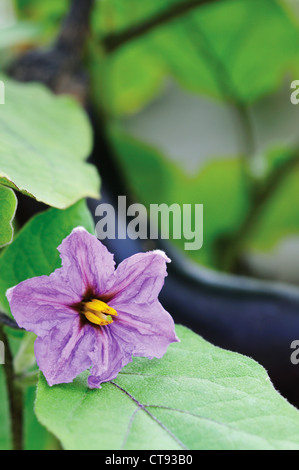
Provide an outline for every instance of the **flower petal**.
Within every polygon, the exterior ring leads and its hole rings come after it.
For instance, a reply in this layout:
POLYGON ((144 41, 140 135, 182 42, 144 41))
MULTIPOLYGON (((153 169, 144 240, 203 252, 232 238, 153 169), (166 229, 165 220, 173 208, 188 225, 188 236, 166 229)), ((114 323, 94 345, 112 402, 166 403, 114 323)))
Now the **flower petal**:
POLYGON ((43 337, 60 322, 65 319, 71 319, 76 313, 67 306, 77 302, 80 298, 72 290, 71 285, 67 284, 61 276, 61 269, 58 269, 49 276, 43 276, 34 278, 27 280, 8 290, 6 294, 9 301, 12 314, 20 327, 33 332, 39 336, 43 337))
POLYGON ((74 290, 82 295, 91 288, 96 293, 100 295, 106 292, 109 281, 112 281, 114 273, 114 257, 100 241, 93 235, 87 232, 84 228, 78 227, 66 238, 58 248, 60 252, 62 261, 64 277, 73 287, 74 290))
POLYGON ((133 302, 142 303, 148 303, 156 300, 164 284, 164 280, 167 275, 166 263, 170 261, 163 251, 152 251, 152 252, 136 254, 125 260, 119 265, 115 273, 115 282, 111 290, 113 294, 113 300, 110 304, 117 310, 117 304, 133 302))
POLYGON ((158 300, 148 304, 127 304, 118 307, 118 319, 110 326, 115 340, 120 344, 123 349, 130 348, 131 354, 138 356, 147 357, 151 359, 154 357, 159 358, 163 357, 166 352, 169 345, 174 342, 180 342, 176 335, 174 322, 171 316, 163 307, 158 300))
POLYGON ((108 326, 97 330, 98 339, 96 348, 90 355, 93 365, 88 382, 90 388, 100 388, 101 383, 110 381, 116 378, 121 369, 130 362, 132 361, 132 357, 131 346, 127 349, 122 347, 125 342, 118 342, 117 339, 113 337, 113 332, 110 325, 108 326))
POLYGON ((89 354, 93 351, 97 339, 94 328, 90 325, 86 325, 82 328, 80 324, 79 315, 72 321, 62 321, 53 328, 46 337, 37 339, 35 343, 35 353, 38 365, 45 376, 49 386, 62 383, 71 383, 73 379, 92 365, 92 361, 89 354))

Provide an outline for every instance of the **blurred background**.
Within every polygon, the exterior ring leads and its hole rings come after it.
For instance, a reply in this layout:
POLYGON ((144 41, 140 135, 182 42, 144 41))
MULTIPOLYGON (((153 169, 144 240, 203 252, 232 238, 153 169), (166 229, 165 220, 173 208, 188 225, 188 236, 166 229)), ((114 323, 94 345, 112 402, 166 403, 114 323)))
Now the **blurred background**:
MULTIPOLYGON (((92 157, 103 178, 103 199, 129 193, 130 199, 145 204, 204 204, 204 244, 201 250, 184 252, 184 240, 170 240, 169 251, 174 248, 183 261, 191 264, 196 282, 180 281, 178 273, 171 278, 164 300, 177 321, 191 323, 195 330, 215 344, 250 355, 266 366, 276 386, 298 406, 297 390, 299 372, 290 363, 290 345, 299 330, 299 187, 299 106, 291 104, 291 82, 299 78, 299 0, 149 0, 76 0, 72 2, 57 0, 0 0, 0 68, 19 80, 42 80, 57 93, 70 93, 86 107, 94 127, 95 147, 92 157), (61 26, 72 5, 76 28, 68 24, 70 35, 66 41, 61 32, 61 26), (17 66, 12 64, 37 49, 43 54, 17 66), (193 323, 188 321, 183 304, 194 314, 193 323), (280 287, 272 281, 284 282, 280 287), (73 40, 74 49, 68 49, 73 40)), ((182 274, 183 268, 179 261, 175 268, 182 274)), ((131 250, 125 247, 120 259, 131 250)))
MULTIPOLYGON (((147 205, 151 203, 204 203, 204 247, 198 251, 184 253, 196 262, 213 269, 264 278, 281 280, 299 284, 299 213, 297 204, 299 189, 297 177, 299 173, 298 135, 299 109, 290 103, 291 81, 299 77, 299 5, 298 1, 250 0, 197 1, 159 0, 97 0, 91 14, 91 29, 84 52, 85 69, 89 76, 88 101, 102 118, 119 163, 135 198, 147 205), (278 168, 281 175, 273 185, 271 178, 278 168), (295 158, 292 166, 288 160, 295 158)), ((58 0, 0 0, 0 43, 2 68, 17 56, 32 48, 49 47, 57 35, 63 18, 69 8, 69 2, 58 0)), ((183 242, 176 241, 178 247, 183 250, 183 242)))

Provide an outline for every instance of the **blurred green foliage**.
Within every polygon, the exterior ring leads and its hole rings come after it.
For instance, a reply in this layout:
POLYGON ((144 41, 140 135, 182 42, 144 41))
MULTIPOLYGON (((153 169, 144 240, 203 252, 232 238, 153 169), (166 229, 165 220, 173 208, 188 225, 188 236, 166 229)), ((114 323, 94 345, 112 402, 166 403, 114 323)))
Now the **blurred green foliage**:
MULTIPOLYGON (((200 204, 204 204, 204 248, 200 250, 184 252, 195 260, 207 266, 217 266, 218 260, 215 244, 221 235, 229 234, 232 230, 236 230, 244 218, 245 210, 248 204, 248 192, 244 183, 244 176, 242 162, 237 158, 221 161, 213 161, 205 166, 203 170, 191 176, 183 173, 177 166, 152 149, 113 130, 112 137, 116 151, 119 156, 121 165, 128 183, 137 200, 141 201, 149 209, 151 204, 158 204, 165 203, 170 206, 174 204, 200 204)), ((183 251, 185 239, 174 241, 183 251)), ((192 227, 195 223, 193 210, 192 217, 192 227)))
MULTIPOLYGON (((288 2, 275 0, 234 0, 212 1, 186 9, 189 1, 127 0, 97 0, 91 18, 92 29, 86 50, 85 63, 90 75, 91 86, 90 99, 96 111, 105 118, 108 127, 117 127, 118 131, 109 133, 111 145, 115 150, 129 185, 139 201, 145 203, 204 203, 204 246, 200 251, 187 253, 196 261, 217 269, 233 269, 233 265, 224 263, 220 255, 226 246, 236 260, 246 251, 263 251, 271 249, 285 236, 299 233, 299 219, 296 205, 289 202, 298 199, 296 164, 291 174, 282 170, 290 158, 297 159, 297 143, 291 142, 282 148, 266 148, 260 158, 268 166, 265 175, 257 180, 251 169, 250 159, 256 157, 249 114, 252 105, 271 95, 284 86, 285 80, 295 79, 299 69, 299 32, 298 19, 288 2), (191 176, 179 166, 172 163, 168 155, 162 155, 160 150, 126 136, 122 127, 124 119, 141 111, 161 97, 170 79, 191 93, 226 103, 238 113, 240 124, 247 136, 247 150, 241 154, 231 155, 224 162, 216 156, 191 176), (268 194, 267 178, 276 165, 272 154, 278 154, 284 181, 278 182, 268 194), (167 17, 168 12, 179 4, 182 14, 167 17), (132 38, 129 33, 140 25, 140 32, 132 38), (113 49, 108 49, 115 38, 120 38, 113 49), (268 195, 259 205, 259 193, 268 195), (150 20, 154 26, 148 29, 143 28, 150 20)), ((57 33, 60 22, 67 9, 67 2, 56 1, 16 0, 20 29, 25 21, 40 28, 39 44, 51 43, 57 33)))
MULTIPOLYGON (((139 112, 161 96, 169 80, 173 80, 190 92, 225 102, 239 113, 239 119, 247 135, 252 132, 248 111, 253 104, 274 93, 282 87, 286 78, 294 79, 299 70, 299 32, 298 19, 288 2, 275 0, 234 0, 212 1, 186 9, 187 1, 169 0, 162 2, 148 0, 141 2, 137 0, 97 0, 91 19, 92 28, 86 51, 85 63, 90 73, 91 85, 90 99, 99 114, 105 116, 108 126, 116 123, 123 135, 122 124, 124 118, 139 112), (176 5, 181 5, 181 14, 167 17, 167 13, 176 5), (139 33, 132 38, 129 34, 137 25, 141 25, 139 33), (112 39, 120 38, 113 49, 108 49, 112 39), (154 24, 150 29, 143 28, 150 20, 154 24)), ((219 241, 230 238, 232 245, 242 232, 242 225, 253 211, 252 203, 259 199, 252 196, 252 191, 261 191, 267 182, 260 180, 256 185, 255 176, 251 174, 249 161, 255 148, 248 146, 247 155, 231 155, 226 162, 218 161, 217 155, 190 178, 178 165, 175 169, 167 155, 162 155, 158 148, 151 148, 124 136, 125 144, 120 143, 118 134, 110 133, 111 144, 116 150, 130 186, 140 201, 149 204, 152 200, 156 202, 203 203, 205 207, 205 242, 202 251, 191 254, 195 260, 215 268, 221 268, 217 253, 219 241), (163 183, 156 191, 155 179, 151 178, 153 167, 163 183), (220 191, 209 191, 209 187, 217 187, 220 191)), ((273 247, 282 237, 299 232, 299 221, 295 206, 287 201, 297 199, 296 168, 292 175, 285 174, 285 181, 278 185, 258 209, 248 232, 238 243, 241 250, 264 250, 273 247)), ((55 39, 61 20, 68 9, 67 2, 56 1, 16 0, 16 7, 20 23, 5 32, 14 48, 17 40, 22 47, 22 33, 25 23, 38 29, 38 43, 46 45, 55 39)), ((293 142, 282 149, 268 148, 261 157, 272 171, 271 154, 279 151, 282 168, 290 153, 295 159, 297 150, 293 142)))
MULTIPOLYGON (((172 76, 183 86, 195 92, 206 94, 238 103, 249 103, 276 89, 285 72, 298 69, 299 35, 297 22, 281 4, 275 1, 263 0, 229 0, 218 2, 213 2, 154 29, 144 36, 121 47, 105 59, 107 78, 106 82, 111 100, 107 105, 109 112, 120 114, 135 112, 147 103, 159 90, 163 78, 172 76)), ((109 23, 114 25, 113 32, 129 25, 119 19, 122 9, 117 2, 106 2, 108 13, 102 20, 105 25, 102 31, 107 31, 109 23)), ((126 8, 123 14, 131 24, 138 20, 131 19, 130 11, 135 11, 137 1, 125 2, 126 8)), ((100 71, 105 74, 100 61, 100 71)))

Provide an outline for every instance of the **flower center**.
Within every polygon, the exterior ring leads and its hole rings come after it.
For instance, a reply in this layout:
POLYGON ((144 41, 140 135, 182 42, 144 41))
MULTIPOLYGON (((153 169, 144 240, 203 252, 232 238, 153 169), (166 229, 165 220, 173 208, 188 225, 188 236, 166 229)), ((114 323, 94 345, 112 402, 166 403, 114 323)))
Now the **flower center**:
POLYGON ((96 299, 91 300, 91 301, 83 303, 82 306, 81 313, 92 323, 96 325, 104 326, 113 323, 112 316, 117 316, 117 312, 113 308, 108 306, 106 303, 96 299))

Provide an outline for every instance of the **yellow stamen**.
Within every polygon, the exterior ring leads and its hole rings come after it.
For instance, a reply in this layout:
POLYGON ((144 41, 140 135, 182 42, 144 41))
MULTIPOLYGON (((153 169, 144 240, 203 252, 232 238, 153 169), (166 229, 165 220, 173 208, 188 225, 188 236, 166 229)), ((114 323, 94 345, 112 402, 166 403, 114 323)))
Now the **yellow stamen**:
POLYGON ((113 323, 112 316, 118 316, 117 312, 113 308, 108 306, 106 303, 96 299, 93 299, 92 301, 85 303, 83 307, 82 312, 87 319, 92 323, 97 325, 104 326, 113 323))

